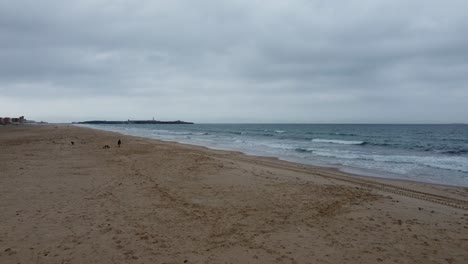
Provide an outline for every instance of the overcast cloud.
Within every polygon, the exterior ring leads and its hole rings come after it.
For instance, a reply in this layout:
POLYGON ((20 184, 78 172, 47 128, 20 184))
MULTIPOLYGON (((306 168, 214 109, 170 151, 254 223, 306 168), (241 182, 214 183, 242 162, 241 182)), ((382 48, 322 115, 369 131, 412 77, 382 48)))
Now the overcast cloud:
POLYGON ((315 0, 265 1, 240 0, 166 1, 145 0, 17 1, 0 0, 0 116, 16 116, 23 114, 30 119, 65 122, 93 119, 179 119, 198 122, 256 122, 381 123, 468 122, 468 0, 433 1, 429 0, 373 0, 321 1, 315 0))

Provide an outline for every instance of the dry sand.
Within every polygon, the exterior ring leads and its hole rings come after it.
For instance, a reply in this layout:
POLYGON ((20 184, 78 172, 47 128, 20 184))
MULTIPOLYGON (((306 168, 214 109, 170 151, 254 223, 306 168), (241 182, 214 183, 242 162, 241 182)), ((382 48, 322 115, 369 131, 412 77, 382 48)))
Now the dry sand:
POLYGON ((353 176, 330 169, 307 166, 232 152, 211 150, 205 148, 120 135, 112 133, 64 125, 0 126, 0 263, 468 263, 468 189, 438 185, 353 176), (120 149, 116 144, 119 137, 123 143, 120 149), (103 145, 110 145, 111 149, 103 149, 103 145))

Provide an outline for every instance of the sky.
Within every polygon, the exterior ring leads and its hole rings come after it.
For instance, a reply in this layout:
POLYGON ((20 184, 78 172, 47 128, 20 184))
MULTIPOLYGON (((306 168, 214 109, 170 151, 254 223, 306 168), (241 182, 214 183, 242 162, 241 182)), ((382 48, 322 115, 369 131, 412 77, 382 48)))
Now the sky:
POLYGON ((261 1, 257 0, 170 0, 82 0, 78 1, 48 0, 0 0, 0 116, 23 116, 37 121, 64 122, 91 120, 118 120, 137 119, 182 120, 202 123, 468 123, 468 1, 464 0, 322 0, 261 1))

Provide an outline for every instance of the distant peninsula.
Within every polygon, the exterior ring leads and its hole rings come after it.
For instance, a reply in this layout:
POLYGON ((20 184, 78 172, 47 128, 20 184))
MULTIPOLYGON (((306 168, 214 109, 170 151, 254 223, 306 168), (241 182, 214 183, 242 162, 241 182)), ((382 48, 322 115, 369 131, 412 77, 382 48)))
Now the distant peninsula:
POLYGON ((173 121, 169 121, 149 120, 137 120, 117 121, 96 120, 92 120, 94 121, 72 122, 75 124, 195 124, 192 122, 187 122, 179 120, 173 121))

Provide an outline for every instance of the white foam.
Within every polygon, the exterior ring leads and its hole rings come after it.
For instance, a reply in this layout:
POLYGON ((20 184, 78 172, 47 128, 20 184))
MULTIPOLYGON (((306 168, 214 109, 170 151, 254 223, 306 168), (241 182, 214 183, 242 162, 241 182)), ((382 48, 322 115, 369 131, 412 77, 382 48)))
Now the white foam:
POLYGON ((425 166, 435 168, 442 169, 465 172, 468 172, 468 158, 460 157, 451 157, 423 156, 389 155, 368 155, 360 153, 351 152, 345 151, 328 151, 320 150, 312 152, 315 155, 342 159, 355 160, 365 160, 388 163, 413 164, 421 166, 425 166))
POLYGON ((337 144, 354 145, 360 145, 364 144, 364 141, 351 141, 341 140, 323 139, 312 139, 312 142, 319 143, 326 143, 337 144))

